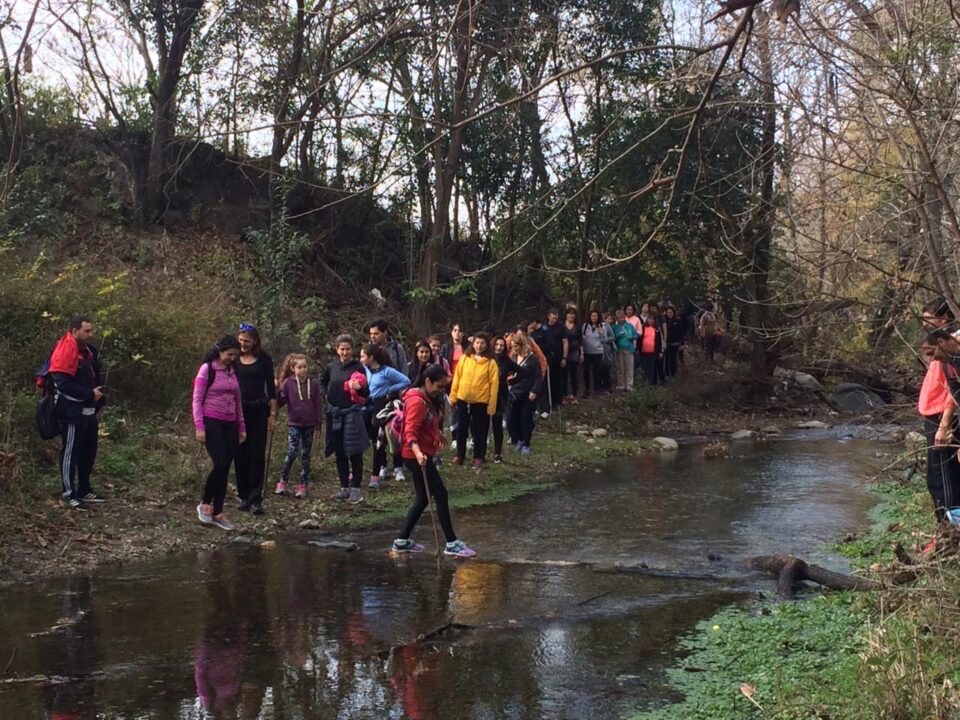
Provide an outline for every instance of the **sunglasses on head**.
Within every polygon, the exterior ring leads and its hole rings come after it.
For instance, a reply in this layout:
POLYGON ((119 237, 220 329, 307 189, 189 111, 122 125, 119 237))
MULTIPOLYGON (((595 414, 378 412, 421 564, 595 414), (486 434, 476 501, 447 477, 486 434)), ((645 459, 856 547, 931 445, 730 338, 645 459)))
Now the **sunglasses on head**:
POLYGON ((255 326, 249 323, 241 322, 239 325, 239 332, 256 332, 255 326))

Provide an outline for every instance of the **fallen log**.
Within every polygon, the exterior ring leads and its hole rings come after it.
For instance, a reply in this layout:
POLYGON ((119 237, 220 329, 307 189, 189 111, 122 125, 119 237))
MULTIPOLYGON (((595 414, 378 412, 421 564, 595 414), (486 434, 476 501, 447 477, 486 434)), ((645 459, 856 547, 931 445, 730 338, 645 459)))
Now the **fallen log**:
POLYGON ((797 583, 804 581, 810 581, 831 589, 866 591, 883 589, 883 585, 875 581, 831 571, 817 565, 808 563, 799 558, 788 555, 773 555, 769 556, 758 556, 750 559, 747 564, 754 569, 769 573, 777 577, 778 594, 790 600, 794 597, 797 583))

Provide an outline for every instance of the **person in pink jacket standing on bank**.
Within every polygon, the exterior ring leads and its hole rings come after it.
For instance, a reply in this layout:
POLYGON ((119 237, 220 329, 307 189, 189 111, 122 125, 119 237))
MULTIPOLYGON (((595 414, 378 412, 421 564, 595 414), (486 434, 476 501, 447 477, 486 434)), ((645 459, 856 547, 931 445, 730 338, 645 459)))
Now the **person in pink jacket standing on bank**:
POLYGON ((242 408, 240 387, 236 375, 234 365, 240 355, 240 345, 236 337, 224 334, 206 354, 195 378, 193 392, 193 417, 197 441, 205 446, 213 465, 206 481, 200 505, 196 506, 200 523, 216 526, 231 531, 235 527, 226 517, 223 509, 230 467, 233 463, 240 443, 247 439, 242 408))

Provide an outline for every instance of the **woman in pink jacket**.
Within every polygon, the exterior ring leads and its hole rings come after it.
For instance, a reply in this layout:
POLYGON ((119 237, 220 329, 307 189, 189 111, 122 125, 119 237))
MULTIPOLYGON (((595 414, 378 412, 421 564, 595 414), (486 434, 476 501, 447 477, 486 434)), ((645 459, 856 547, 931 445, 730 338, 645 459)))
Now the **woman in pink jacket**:
POLYGON ((194 381, 193 398, 193 417, 197 441, 205 446, 213 464, 205 485, 201 502, 196 508, 201 523, 214 525, 225 530, 235 529, 223 512, 229 469, 235 458, 239 444, 247 440, 242 408, 240 389, 234 366, 240 352, 239 341, 233 335, 223 335, 207 353, 194 381))

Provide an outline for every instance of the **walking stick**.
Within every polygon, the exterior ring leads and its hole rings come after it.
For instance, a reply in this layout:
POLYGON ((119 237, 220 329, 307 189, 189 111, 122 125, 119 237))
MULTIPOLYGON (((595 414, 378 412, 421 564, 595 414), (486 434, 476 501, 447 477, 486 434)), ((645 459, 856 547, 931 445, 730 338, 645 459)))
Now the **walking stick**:
POLYGON ((433 505, 433 499, 432 494, 429 489, 429 483, 427 478, 425 466, 422 469, 424 477, 424 485, 428 500, 428 509, 431 519, 435 538, 436 556, 437 562, 440 562, 442 555, 440 537, 435 513, 433 505))

